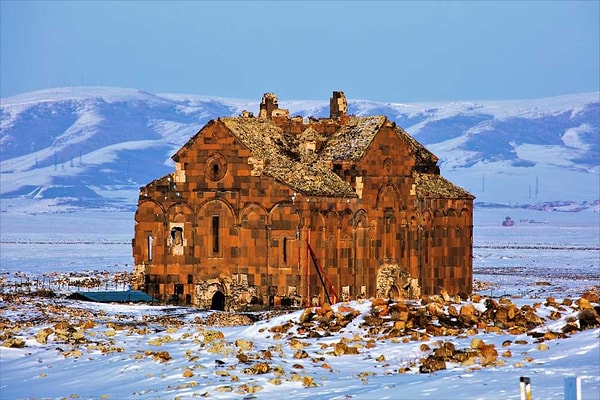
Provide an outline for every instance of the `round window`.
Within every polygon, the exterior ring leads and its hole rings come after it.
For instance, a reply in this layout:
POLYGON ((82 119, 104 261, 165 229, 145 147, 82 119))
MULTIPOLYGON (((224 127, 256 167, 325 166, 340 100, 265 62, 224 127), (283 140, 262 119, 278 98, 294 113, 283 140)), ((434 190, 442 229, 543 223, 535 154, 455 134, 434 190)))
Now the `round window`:
POLYGON ((221 154, 215 153, 209 157, 206 163, 205 175, 212 181, 218 181, 222 179, 225 175, 227 171, 227 163, 225 158, 221 154))

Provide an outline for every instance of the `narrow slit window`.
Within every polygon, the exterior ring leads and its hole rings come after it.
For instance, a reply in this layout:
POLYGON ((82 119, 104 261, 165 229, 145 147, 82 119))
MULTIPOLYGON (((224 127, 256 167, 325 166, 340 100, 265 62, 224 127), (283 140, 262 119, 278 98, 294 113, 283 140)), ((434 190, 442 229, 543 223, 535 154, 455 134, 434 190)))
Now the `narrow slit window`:
POLYGON ((151 261, 153 257, 152 253, 153 245, 153 240, 152 236, 149 235, 147 238, 147 248, 148 260, 151 261))
POLYGON ((219 252, 219 216, 213 216, 212 219, 212 227, 213 247, 213 253, 215 254, 219 252))
POLYGON ((286 264, 287 264, 287 242, 288 240, 286 236, 285 238, 284 236, 282 245, 283 259, 283 263, 286 264))

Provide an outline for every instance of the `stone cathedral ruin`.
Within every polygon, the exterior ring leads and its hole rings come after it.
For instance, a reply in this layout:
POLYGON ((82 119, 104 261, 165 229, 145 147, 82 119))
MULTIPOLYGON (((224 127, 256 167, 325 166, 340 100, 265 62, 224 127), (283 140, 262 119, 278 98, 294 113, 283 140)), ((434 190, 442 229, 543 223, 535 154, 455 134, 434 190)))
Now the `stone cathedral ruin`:
POLYGON ((306 305, 371 297, 412 298, 445 292, 466 295, 472 292, 473 195, 440 176, 437 157, 385 116, 357 117, 349 114, 344 92, 332 92, 329 118, 291 117, 288 110, 279 108, 277 97, 271 92, 263 96, 258 115, 245 111, 239 117, 222 117, 209 122, 172 156, 175 163, 174 171, 149 183, 140 189, 133 243, 135 287, 161 300, 221 310, 252 304, 267 306, 306 305))

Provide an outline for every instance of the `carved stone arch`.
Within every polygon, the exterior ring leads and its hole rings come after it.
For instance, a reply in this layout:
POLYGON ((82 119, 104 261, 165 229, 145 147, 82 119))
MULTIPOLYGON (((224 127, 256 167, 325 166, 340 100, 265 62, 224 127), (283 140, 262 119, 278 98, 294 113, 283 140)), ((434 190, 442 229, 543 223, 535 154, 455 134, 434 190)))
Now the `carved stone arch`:
POLYGON ((265 207, 258 203, 252 202, 254 203, 247 203, 244 208, 240 211, 239 220, 239 225, 243 227, 244 223, 248 223, 248 218, 251 214, 255 214, 259 216, 259 219, 262 219, 261 224, 262 227, 270 225, 270 214, 265 207))
POLYGON ((240 257, 238 260, 240 265, 247 266, 255 271, 254 275, 259 276, 267 271, 269 261, 269 233, 267 229, 269 220, 269 214, 263 206, 257 203, 249 203, 240 211, 239 222, 239 235, 240 257))
POLYGON ((432 227, 434 223, 434 216, 432 211, 428 209, 427 209, 423 211, 422 212, 422 219, 421 221, 422 225, 428 228, 432 227))
POLYGON ((385 297, 392 299, 398 299, 401 297, 400 293, 401 293, 397 285, 396 284, 392 284, 388 292, 388 295, 385 297))
MULTIPOLYGON (((459 219, 458 215, 455 209, 451 208, 447 211, 447 215, 445 219, 444 232, 444 236, 450 241, 448 246, 456 247, 456 242, 457 236, 460 236, 459 219)), ((448 256, 446 263, 453 264, 453 257, 448 256)))
POLYGON ((139 204, 135 214, 134 239, 133 243, 134 249, 134 277, 133 284, 134 288, 143 288, 145 284, 145 280, 144 276, 146 269, 146 265, 153 264, 163 255, 165 239, 167 235, 165 232, 165 210, 161 204, 150 199, 139 204))
POLYGON ((465 238, 465 233, 468 233, 468 237, 470 238, 472 223, 472 217, 471 213, 468 209, 462 208, 460 211, 455 220, 455 229, 457 237, 461 238, 461 237, 465 238))
POLYGON ((410 275, 408 271, 400 265, 396 263, 382 263, 378 269, 376 281, 377 285, 376 289, 377 297, 382 298, 386 298, 395 296, 407 298, 418 298, 421 291, 419 285, 418 279, 410 275))
POLYGON ((274 205, 268 212, 268 220, 273 227, 273 229, 292 229, 297 230, 301 224, 301 220, 300 213, 297 207, 293 203, 287 202, 279 202, 274 205), (278 226, 284 221, 290 221, 284 225, 289 225, 289 227, 278 226))
POLYGON ((341 246, 343 250, 342 258, 345 259, 345 263, 349 266, 349 261, 352 259, 353 255, 352 251, 353 247, 353 235, 350 233, 343 233, 340 237, 341 246))
POLYGON ((401 209, 401 196, 400 192, 396 186, 392 183, 388 183, 381 186, 377 194, 375 208, 379 209, 387 207, 390 207, 396 210, 401 209))
POLYGON ((378 245, 378 239, 380 235, 380 222, 378 218, 370 218, 369 225, 367 230, 367 253, 366 257, 369 259, 375 259, 379 257, 378 250, 377 251, 378 245))
POLYGON ((172 204, 166 211, 167 216, 169 221, 174 222, 189 222, 193 221, 194 217, 193 209, 187 204, 172 204))
MULTIPOLYGON (((340 216, 337 211, 330 209, 324 213, 324 223, 323 240, 322 244, 324 248, 322 264, 323 263, 325 267, 329 267, 338 266, 338 259, 339 251, 338 245, 340 222, 340 216)), ((312 246, 312 239, 311 244, 312 246)))
POLYGON ((331 210, 326 213, 325 218, 325 223, 327 235, 333 234, 337 235, 337 232, 340 227, 341 219, 340 221, 340 216, 337 211, 331 210))
MULTIPOLYGON (((285 200, 286 201, 281 201, 277 202, 268 210, 266 211, 271 214, 277 210, 278 209, 288 209, 288 208, 294 212, 292 213, 294 213, 299 215, 300 211, 295 203, 285 200)), ((251 203, 254 204, 259 204, 257 203, 251 203)))
MULTIPOLYGON (((369 261, 372 257, 372 253, 371 248, 373 244, 369 236, 370 231, 369 226, 368 214, 363 208, 355 212, 352 219, 352 228, 354 232, 354 244, 353 242, 354 254, 353 266, 356 275, 362 278, 369 264, 369 261)), ((356 284, 362 286, 365 284, 364 279, 360 279, 356 284)), ((359 293, 356 287, 356 293, 359 293)))
POLYGON ((374 218, 370 220, 369 225, 369 238, 372 239, 376 239, 376 234, 379 228, 379 226, 378 222, 376 218, 374 218))
POLYGON ((463 208, 460 212, 459 218, 462 225, 466 227, 473 224, 472 219, 472 213, 469 209, 463 208))
POLYGON ((309 227, 310 229, 309 236, 310 234, 310 239, 309 243, 318 258, 322 260, 326 257, 326 245, 327 241, 326 234, 326 219, 321 210, 313 209, 310 214, 310 223, 309 227))
POLYGON ((382 254, 379 256, 386 260, 394 259, 398 256, 397 251, 398 246, 397 235, 398 231, 397 220, 398 212, 397 208, 387 201, 383 205, 382 209, 383 213, 382 224, 379 238, 381 245, 382 254))
POLYGON ((434 212, 434 226, 435 236, 438 237, 442 237, 444 233, 444 227, 446 224, 446 215, 443 209, 436 209, 434 212))
POLYGON ((213 310, 224 311, 225 309, 226 303, 226 299, 225 295, 222 291, 218 290, 215 290, 211 298, 211 305, 210 309, 213 310))
POLYGON ((347 233, 351 233, 353 228, 353 224, 354 214, 351 209, 347 208, 341 212, 339 217, 340 219, 340 226, 342 234, 347 233))
POLYGON ((355 266, 355 252, 356 252, 354 239, 355 235, 354 228, 352 223, 354 216, 354 214, 351 209, 345 208, 340 214, 340 250, 341 265, 354 268, 355 266))
POLYGON ((355 229, 360 227, 364 228, 368 228, 368 214, 364 209, 360 209, 354 213, 354 216, 352 221, 352 225, 355 229))
POLYGON ((325 218, 323 214, 320 210, 316 209, 312 209, 310 213, 309 226, 312 232, 313 231, 318 231, 316 230, 322 231, 323 229, 326 225, 325 218))
POLYGON ((444 229, 446 234, 451 236, 451 230, 455 227, 456 227, 459 222, 458 214, 453 208, 447 210, 446 215, 444 219, 444 229))
POLYGON ((209 309, 224 311, 227 307, 227 297, 231 294, 230 289, 225 281, 218 278, 214 278, 203 282, 201 286, 197 288, 197 295, 201 303, 211 308, 209 309))
MULTIPOLYGON (((273 244, 271 260, 271 265, 277 267, 288 267, 298 262, 298 254, 300 246, 299 239, 300 241, 301 221, 298 208, 293 203, 287 202, 281 202, 275 204, 269 212, 269 216, 271 231, 271 243, 273 244)), ((287 286, 285 282, 279 281, 280 282, 275 285, 283 288, 287 286)))
POLYGON ((223 199, 217 198, 212 198, 214 199, 209 199, 201 203, 198 207, 196 215, 196 222, 199 224, 202 219, 207 217, 210 212, 208 211, 221 210, 224 216, 231 220, 230 223, 233 227, 236 221, 236 215, 235 211, 233 207, 230 203, 223 199))
POLYGON ((232 248, 236 247, 237 240, 237 231, 231 228, 236 226, 237 219, 233 207, 226 200, 219 198, 213 198, 202 203, 198 209, 196 217, 196 244, 199 248, 196 254, 200 259, 204 257, 222 259, 232 253, 232 248))
POLYGON ((418 226, 421 222, 422 221, 421 214, 418 212, 409 212, 407 216, 407 220, 408 224, 412 227, 414 227, 418 226))
POLYGON ((159 222, 164 216, 166 212, 165 208, 159 203, 153 200, 145 200, 139 204, 134 217, 136 223, 145 222, 159 222))
POLYGON ((208 205, 215 203, 219 203, 222 206, 226 207, 229 211, 230 215, 237 216, 236 212, 233 206, 228 202, 224 199, 220 198, 210 198, 205 200, 198 204, 196 214, 196 220, 203 217, 204 213, 208 205))

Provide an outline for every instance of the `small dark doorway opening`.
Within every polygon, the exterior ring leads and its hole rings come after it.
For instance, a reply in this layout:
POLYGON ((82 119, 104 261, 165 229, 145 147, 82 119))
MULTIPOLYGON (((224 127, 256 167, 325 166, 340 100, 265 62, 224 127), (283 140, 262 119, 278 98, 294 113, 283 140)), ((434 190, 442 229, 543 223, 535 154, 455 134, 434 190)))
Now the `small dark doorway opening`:
POLYGON ((400 292, 397 286, 396 285, 392 285, 388 293, 388 297, 391 299, 398 299, 400 296, 400 292))
POLYGON ((213 296, 212 298, 211 305, 211 310, 225 311, 225 295, 220 291, 216 291, 213 296))

